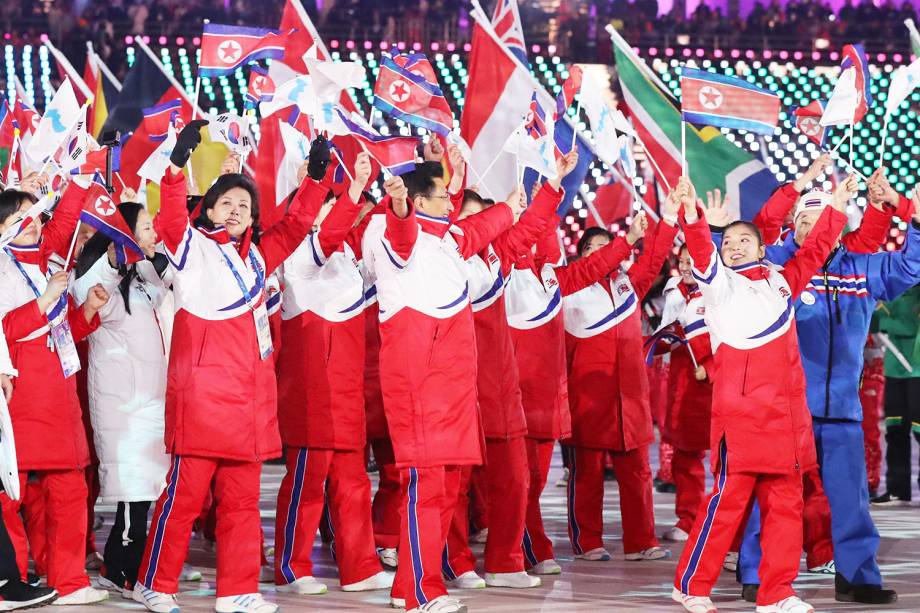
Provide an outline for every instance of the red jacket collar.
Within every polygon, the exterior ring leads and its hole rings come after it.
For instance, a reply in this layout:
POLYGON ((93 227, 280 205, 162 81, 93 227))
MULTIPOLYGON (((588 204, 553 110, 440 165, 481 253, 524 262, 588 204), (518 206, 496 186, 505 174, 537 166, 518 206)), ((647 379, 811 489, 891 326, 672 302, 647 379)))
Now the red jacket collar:
POLYGON ((769 278, 770 272, 770 268, 761 260, 736 267, 728 267, 737 273, 751 280, 764 280, 769 278))
POLYGON ((225 244, 234 243, 238 252, 241 256, 249 252, 252 241, 252 227, 248 228, 240 239, 236 241, 232 238, 223 226, 218 226, 212 229, 199 226, 196 228, 201 234, 219 244, 225 244))
POLYGON ((451 223, 450 217, 435 217, 424 214, 416 209, 415 216, 422 230, 427 233, 437 236, 439 238, 443 238, 449 230, 451 223))
POLYGON ((6 247, 19 263, 42 266, 41 249, 40 244, 25 246, 20 246, 9 244, 6 247))

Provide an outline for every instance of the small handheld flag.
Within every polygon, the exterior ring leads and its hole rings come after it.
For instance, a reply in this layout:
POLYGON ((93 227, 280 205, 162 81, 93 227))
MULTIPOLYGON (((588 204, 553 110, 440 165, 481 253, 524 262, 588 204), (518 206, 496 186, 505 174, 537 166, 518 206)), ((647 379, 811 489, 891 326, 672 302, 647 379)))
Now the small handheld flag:
POLYGON ((182 107, 181 100, 177 98, 143 109, 143 125, 150 140, 154 142, 161 142, 165 140, 170 126, 179 131, 185 126, 185 120, 182 116, 182 107))
POLYGON ((435 77, 433 69, 425 56, 419 53, 390 57, 384 55, 380 65, 380 69, 375 86, 374 106, 384 112, 413 125, 424 128, 444 136, 451 132, 453 125, 453 114, 435 77))
POLYGON ((683 120, 695 124, 745 130, 768 135, 773 133, 778 124, 781 101, 779 96, 772 91, 755 86, 742 79, 684 67, 681 74, 681 109, 683 120))
POLYGON ((369 126, 362 126, 354 119, 348 117, 342 110, 338 109, 338 114, 343 125, 348 129, 350 134, 356 138, 376 161, 393 175, 400 175, 415 169, 415 158, 418 139, 411 137, 386 136, 375 133, 369 126))
POLYGON ((275 83, 269 75, 268 70, 256 65, 252 65, 250 69, 250 76, 246 96, 246 104, 247 108, 253 108, 260 102, 272 100, 275 92, 275 83))
POLYGON ((120 265, 129 265, 141 260, 145 257, 133 234, 109 194, 100 175, 96 174, 88 191, 80 217, 80 221, 89 225, 110 239, 115 244, 116 262, 120 265))
POLYGON ((803 107, 795 107, 791 109, 791 113, 794 118, 796 128, 803 134, 820 147, 824 147, 827 137, 827 128, 819 123, 824 112, 827 102, 823 100, 816 100, 803 107))

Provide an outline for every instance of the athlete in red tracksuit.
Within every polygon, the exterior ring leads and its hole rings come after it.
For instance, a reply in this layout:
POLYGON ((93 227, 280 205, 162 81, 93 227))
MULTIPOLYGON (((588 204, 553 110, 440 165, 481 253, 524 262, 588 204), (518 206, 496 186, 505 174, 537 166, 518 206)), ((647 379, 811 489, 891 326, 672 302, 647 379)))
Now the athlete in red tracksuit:
POLYGON ((664 292, 665 310, 659 333, 666 333, 677 327, 685 342, 671 343, 668 389, 669 400, 667 417, 663 429, 663 438, 673 446, 672 473, 676 488, 675 513, 678 519, 677 524, 665 533, 665 540, 686 541, 705 493, 705 453, 709 449, 712 390, 714 365, 702 294, 692 274, 692 264, 687 246, 682 246, 678 255, 678 267, 680 275, 669 280, 664 292))
MULTIPOLYGON (((549 223, 555 223, 556 211, 564 193, 560 190, 561 179, 577 164, 577 153, 561 158, 557 166, 557 178, 547 182, 537 193, 531 205, 514 226, 495 239, 487 249, 468 260, 471 299, 475 322, 478 365, 477 393, 486 441, 487 462, 483 469, 488 505, 487 524, 489 528, 485 549, 485 586, 528 588, 541 585, 540 579, 526 574, 523 553, 521 549, 529 494, 529 473, 525 436, 527 432, 518 373, 506 311, 503 290, 512 272, 513 263, 529 252, 549 223)), ((475 560, 468 543, 468 498, 461 494, 452 522, 443 570, 446 577, 460 587, 465 577, 481 581, 474 573, 475 560)), ((472 191, 464 202, 463 215, 469 215, 485 208, 482 199, 472 191)))
MULTIPOLYGON (((161 183, 161 207, 157 217, 158 229, 175 272, 173 287, 176 309, 167 380, 165 443, 172 460, 165 490, 157 502, 133 597, 155 613, 178 611, 175 595, 193 524, 212 486, 216 501, 217 581, 216 612, 273 613, 278 608, 258 595, 261 539, 259 502, 261 462, 280 455, 281 445, 277 421, 276 382, 265 297, 265 279, 302 243, 324 199, 327 189, 311 178, 304 182, 285 217, 259 236, 252 236, 259 203, 253 182, 240 174, 221 175, 203 197, 200 215, 191 223, 186 208, 186 180, 180 171, 200 139, 199 129, 207 121, 193 121, 181 131, 171 158, 171 165, 161 183)), ((318 162, 320 170, 310 176, 322 176, 324 165, 318 162)), ((311 155, 321 149, 316 140, 311 155)))
MULTIPOLYGON (((51 220, 44 228, 38 218, 24 227, 17 237, 0 251, 0 314, 12 364, 19 372, 9 410, 14 429, 21 490, 24 494, 29 474, 37 478, 36 492, 40 496, 44 513, 42 541, 52 545, 44 548, 44 561, 48 576, 48 585, 60 593, 62 604, 86 604, 105 599, 108 593, 92 588, 84 569, 87 522, 87 489, 84 471, 90 460, 77 392, 75 372, 80 366, 75 343, 99 327, 97 312, 109 298, 101 286, 92 289, 81 309, 76 307, 66 293, 68 273, 48 268, 53 255, 67 253, 87 192, 80 184, 67 186, 51 220)), ((26 578, 29 548, 19 511, 22 500, 12 501, 5 493, 0 495, 4 520, 13 544, 22 578, 26 578)), ((21 219, 37 200, 31 194, 10 188, 0 195, 0 222, 3 230, 21 219)))
POLYGON ((530 484, 523 546, 526 564, 537 574, 559 574, 561 569, 554 559, 552 543, 545 533, 539 500, 546 483, 555 440, 570 437, 571 430, 566 373, 566 355, 562 308, 562 298, 586 288, 609 274, 629 255, 631 245, 642 236, 646 224, 644 216, 640 216, 627 237, 616 239, 590 256, 566 266, 555 266, 561 257, 557 235, 558 217, 553 216, 537 245, 536 255, 527 252, 517 260, 505 291, 505 305, 512 336, 521 385, 522 397, 528 431, 526 439, 530 474, 530 484))
MULTIPOLYGON (((569 401, 572 417, 572 435, 567 441, 570 473, 567 488, 569 536, 577 558, 598 561, 610 560, 610 555, 603 547, 604 456, 610 455, 620 492, 624 553, 627 560, 648 560, 666 557, 671 553, 660 547, 654 529, 653 486, 647 446, 654 441, 642 342, 640 305, 671 249, 677 230, 677 200, 669 197, 664 217, 646 242, 644 252, 626 272, 614 269, 600 281, 563 298, 569 401)), ((602 229, 589 229, 578 243, 582 258, 610 242, 610 234, 602 229)))
POLYGON ((391 588, 392 576, 382 572, 375 552, 371 516, 370 484, 365 468, 365 428, 363 378, 365 340, 364 335, 364 284, 355 255, 346 240, 362 208, 362 193, 372 168, 367 154, 359 154, 351 186, 330 209, 323 208, 321 223, 282 265, 282 333, 284 340, 277 364, 279 424, 286 451, 287 471, 278 493, 275 539, 275 580, 279 590, 303 594, 325 593, 327 587, 313 578, 310 556, 327 495, 332 524, 336 529, 336 557, 343 591, 391 588))
POLYGON ((728 225, 723 235, 720 254, 716 253, 705 218, 696 205, 696 195, 688 179, 682 178, 677 188, 683 202, 682 223, 693 264, 693 271, 703 296, 711 337, 717 340, 711 428, 712 466, 717 481, 705 504, 705 512, 698 515, 678 565, 672 598, 694 613, 708 613, 716 610, 709 597, 727 552, 756 495, 762 514, 764 556, 759 571, 762 583, 757 599, 759 613, 811 613, 814 609, 796 597, 791 584, 797 574, 802 546, 803 473, 816 467, 816 454, 796 333, 793 302, 830 252, 847 220, 842 212, 855 182, 852 178, 840 184, 834 198, 835 208, 827 208, 804 244, 781 271, 763 262, 764 247, 756 227, 743 221, 728 225))
POLYGON ((408 610, 453 613, 466 608, 448 596, 441 576, 441 558, 457 494, 461 467, 482 463, 481 423, 476 403, 476 361, 473 316, 470 307, 465 260, 483 249, 513 223, 513 209, 503 203, 453 225, 448 216, 453 207, 438 164, 425 163, 403 177, 390 178, 385 185, 388 194, 383 215, 375 215, 365 233, 363 251, 368 272, 376 283, 381 325, 380 371, 385 413, 403 486, 399 554, 400 562, 391 596, 398 605, 402 600, 408 610))

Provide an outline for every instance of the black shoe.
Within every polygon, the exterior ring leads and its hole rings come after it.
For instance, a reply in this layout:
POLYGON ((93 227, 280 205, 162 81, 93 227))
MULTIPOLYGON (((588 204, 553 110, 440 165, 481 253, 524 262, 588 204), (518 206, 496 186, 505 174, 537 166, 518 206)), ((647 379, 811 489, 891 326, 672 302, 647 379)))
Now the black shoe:
POLYGON ((744 601, 751 603, 756 603, 758 593, 759 589, 759 584, 744 584, 742 588, 742 592, 741 594, 744 601))
POLYGON ((26 583, 31 586, 36 587, 40 586, 42 582, 43 578, 36 573, 28 572, 27 577, 26 583))
POLYGON ((870 499, 871 504, 881 506, 889 506, 906 505, 910 503, 910 498, 906 498, 888 493, 883 494, 870 499))
POLYGON ((0 588, 0 599, 3 603, 2 609, 6 611, 18 609, 34 608, 49 604, 55 600, 58 596, 57 592, 53 589, 45 587, 36 587, 20 581, 9 581, 0 588))
POLYGON ((891 604, 897 601, 897 594, 895 590, 885 589, 878 585, 856 585, 850 584, 839 572, 835 576, 835 600, 842 602, 851 602, 876 605, 891 604))
POLYGON ((661 481, 655 488, 658 493, 676 493, 676 488, 675 484, 667 482, 661 481))
POLYGON ((604 481, 613 481, 616 479, 614 470, 611 468, 605 468, 604 471, 604 481))

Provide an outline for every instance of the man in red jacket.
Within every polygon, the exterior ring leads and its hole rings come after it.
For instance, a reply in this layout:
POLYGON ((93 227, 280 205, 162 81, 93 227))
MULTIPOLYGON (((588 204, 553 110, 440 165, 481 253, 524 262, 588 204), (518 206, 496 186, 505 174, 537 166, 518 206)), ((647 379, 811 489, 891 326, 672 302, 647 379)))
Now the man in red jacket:
POLYGON ((401 473, 403 494, 399 548, 400 562, 392 594, 393 602, 415 612, 459 613, 467 608, 448 596, 440 572, 441 557, 459 485, 460 467, 482 463, 481 424, 476 402, 476 362, 474 328, 464 260, 479 252, 514 222, 513 207, 502 203, 454 225, 449 216, 462 192, 448 193, 439 164, 424 163, 411 173, 386 181, 385 213, 373 216, 365 233, 363 251, 368 272, 376 279, 381 334, 380 373, 385 412, 392 439, 396 464, 401 473))

